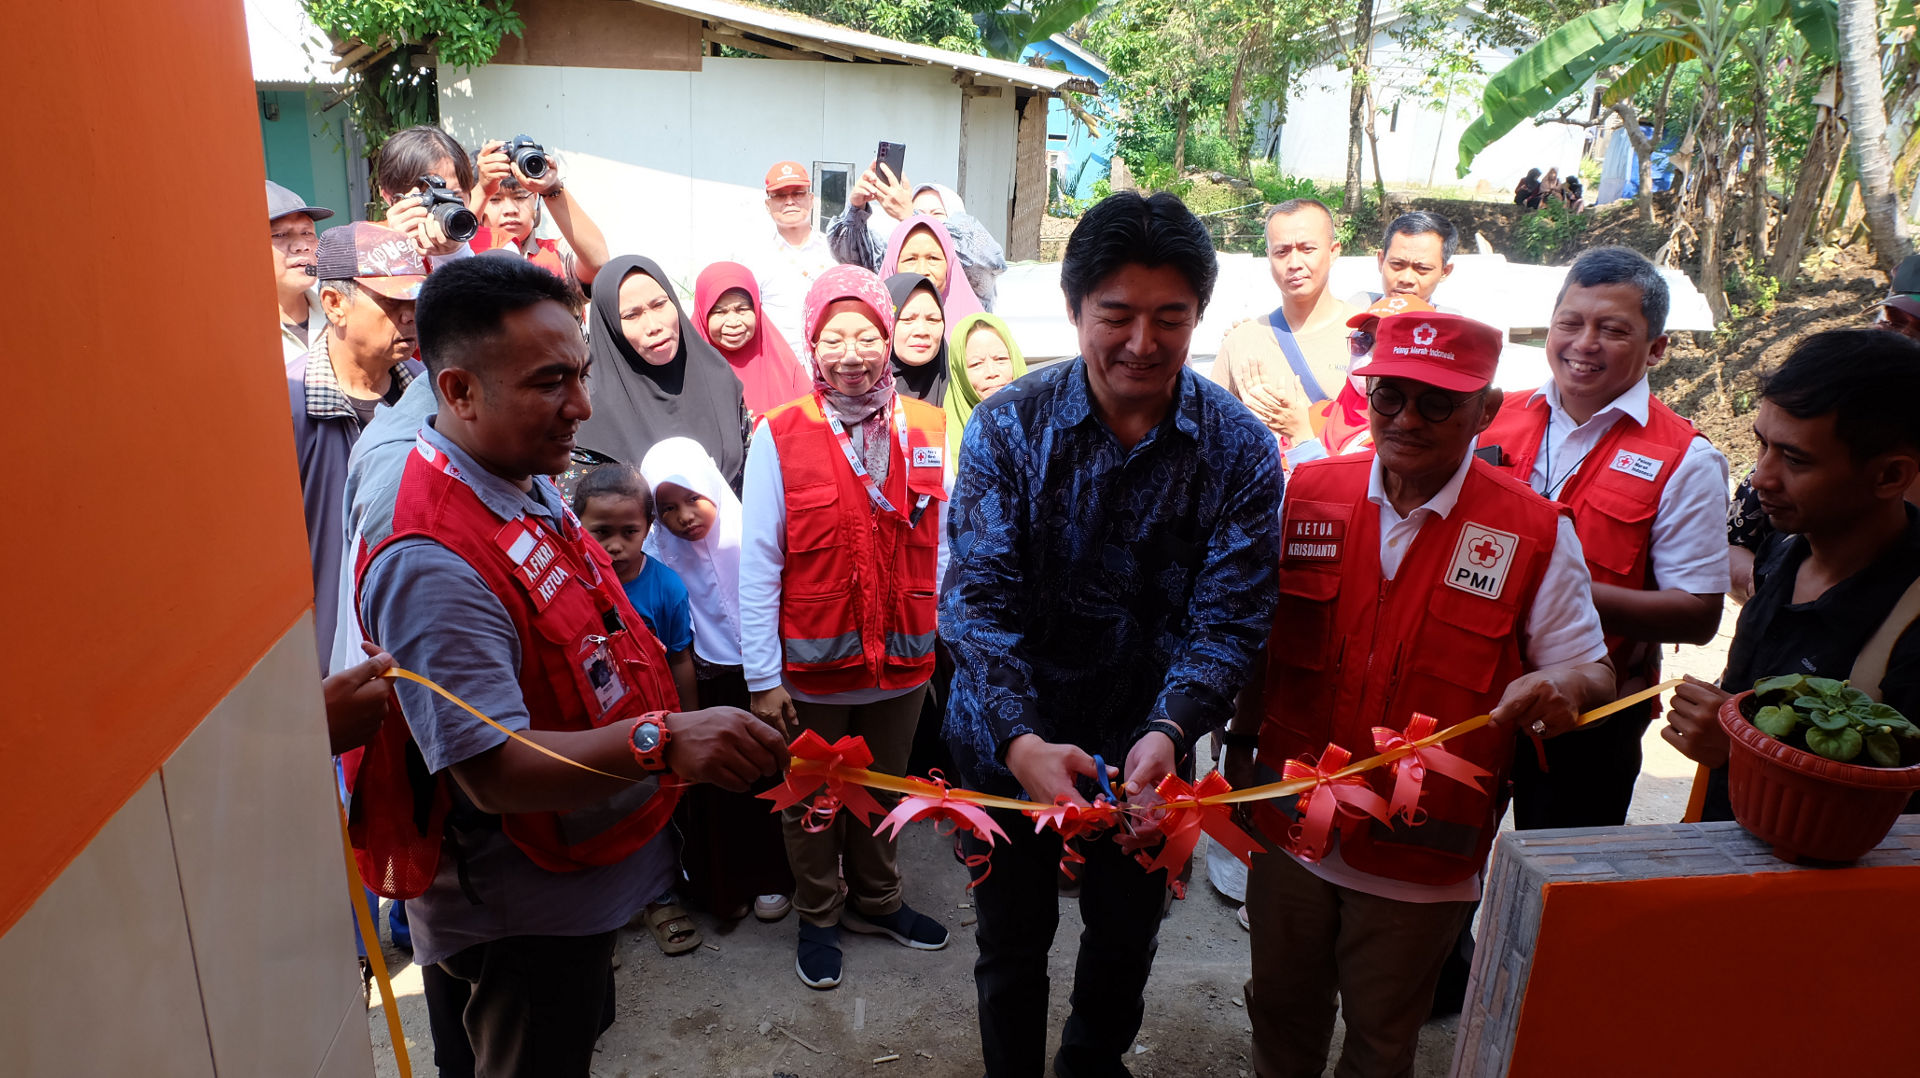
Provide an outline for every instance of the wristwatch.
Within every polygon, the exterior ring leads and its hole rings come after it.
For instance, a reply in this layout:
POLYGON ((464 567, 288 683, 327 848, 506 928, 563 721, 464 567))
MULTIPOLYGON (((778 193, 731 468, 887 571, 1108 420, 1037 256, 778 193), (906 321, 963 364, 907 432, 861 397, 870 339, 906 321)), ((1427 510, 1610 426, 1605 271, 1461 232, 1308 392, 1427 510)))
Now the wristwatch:
POLYGON ((1239 733, 1228 731, 1221 735, 1220 742, 1226 749, 1247 750, 1257 750, 1259 738, 1257 733, 1239 733))
POLYGON ((667 722, 669 712, 661 710, 644 714, 632 728, 630 736, 630 747, 637 762, 646 771, 656 773, 668 771, 665 753, 672 737, 667 722))

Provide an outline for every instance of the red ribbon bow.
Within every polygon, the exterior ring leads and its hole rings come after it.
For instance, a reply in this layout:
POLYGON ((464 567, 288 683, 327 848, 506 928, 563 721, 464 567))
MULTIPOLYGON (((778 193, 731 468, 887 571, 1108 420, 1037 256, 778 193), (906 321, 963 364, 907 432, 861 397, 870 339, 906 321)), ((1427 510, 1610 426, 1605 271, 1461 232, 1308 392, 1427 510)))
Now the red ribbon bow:
POLYGON ((1059 867, 1061 872, 1070 879, 1078 879, 1075 866, 1085 863, 1085 857, 1073 843, 1077 839, 1113 826, 1118 820, 1118 808, 1104 797, 1097 797, 1090 806, 1083 808, 1063 799, 1050 808, 1027 810, 1034 819, 1036 834, 1050 827, 1061 835, 1063 852, 1059 867))
POLYGON ((1174 774, 1166 775, 1155 789, 1166 804, 1161 809, 1165 841, 1156 855, 1149 856, 1144 850, 1135 855, 1148 873, 1165 868, 1170 880, 1176 879, 1191 857, 1202 831, 1244 863, 1248 863, 1257 846, 1256 841, 1232 821, 1229 806, 1202 804, 1201 799, 1229 792, 1233 787, 1216 771, 1208 774, 1194 787, 1174 774))
POLYGON ((781 785, 756 795, 773 803, 773 811, 782 811, 806 799, 824 786, 824 790, 810 807, 806 830, 823 831, 843 807, 866 825, 883 812, 882 807, 863 786, 843 776, 842 769, 868 769, 874 760, 862 737, 846 735, 830 745, 815 731, 807 730, 794 740, 789 750, 793 760, 781 785))
MULTIPOLYGON (((1490 772, 1436 744, 1414 749, 1391 764, 1395 781, 1389 804, 1389 812, 1416 826, 1425 820, 1425 812, 1417 806, 1427 772, 1431 771, 1486 792, 1481 780, 1493 777, 1490 772)), ((1433 735, 1438 727, 1438 721, 1430 715, 1414 713, 1403 734, 1384 727, 1374 727, 1372 732, 1376 749, 1382 753, 1419 742, 1433 735)))
POLYGON ((1371 789, 1362 774, 1334 777, 1352 759, 1349 752, 1336 744, 1330 744, 1315 765, 1304 758, 1286 760, 1283 767, 1283 778, 1288 781, 1312 780, 1315 786, 1299 795, 1297 806, 1301 821, 1289 830, 1288 847, 1295 855, 1308 862, 1318 861, 1328 851, 1337 815, 1358 820, 1363 814, 1387 823, 1392 815, 1387 803, 1371 789))
POLYGON ((1008 838, 995 821, 977 804, 955 798, 947 783, 936 773, 923 781, 938 794, 924 793, 905 795, 874 830, 880 837, 897 839, 899 832, 907 823, 922 819, 951 823, 970 832, 991 847, 996 837, 1003 840, 1008 838))

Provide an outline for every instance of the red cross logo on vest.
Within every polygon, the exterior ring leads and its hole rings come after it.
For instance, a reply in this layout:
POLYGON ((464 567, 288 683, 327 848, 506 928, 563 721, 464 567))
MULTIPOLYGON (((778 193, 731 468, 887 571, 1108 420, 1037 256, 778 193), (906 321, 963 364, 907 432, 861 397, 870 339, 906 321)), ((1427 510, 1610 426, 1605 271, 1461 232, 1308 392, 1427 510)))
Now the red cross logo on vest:
POLYGON ((1495 565, 1505 552, 1504 548, 1489 537, 1482 537, 1481 541, 1470 548, 1474 563, 1487 567, 1495 565))

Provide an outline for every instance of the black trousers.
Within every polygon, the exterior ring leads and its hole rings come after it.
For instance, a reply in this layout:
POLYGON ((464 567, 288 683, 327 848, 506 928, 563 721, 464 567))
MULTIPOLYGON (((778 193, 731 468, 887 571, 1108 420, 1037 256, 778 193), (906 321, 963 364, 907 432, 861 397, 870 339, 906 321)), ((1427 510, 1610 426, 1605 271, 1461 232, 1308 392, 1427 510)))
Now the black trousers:
MULTIPOLYGON (((972 894, 978 914, 976 980, 983 1057, 988 1078, 1036 1078, 1044 1072, 1050 985, 1047 958, 1059 923, 1058 866, 1062 854, 1060 837, 1050 830, 1036 835, 1030 821, 1016 813, 993 812, 1010 838, 991 849, 990 871, 972 894)), ((1071 1004, 1054 1070, 1063 1078, 1122 1078, 1129 1073, 1120 1062, 1140 1029, 1144 1012, 1144 989, 1150 974, 1168 882, 1164 870, 1149 874, 1106 834, 1078 842, 1087 862, 1077 867, 1082 884, 1080 906, 1085 928, 1080 939, 1071 1004)), ((962 851, 969 857, 987 853, 988 847, 968 834, 962 837, 962 851)))
POLYGON ((1647 701, 1617 713, 1597 726, 1573 731, 1544 742, 1548 771, 1541 772, 1532 740, 1523 734, 1518 735, 1512 772, 1515 829, 1618 826, 1625 823, 1642 761, 1642 739, 1653 718, 1653 701, 1647 701))
POLYGON ((611 1023, 613 983, 611 960, 617 936, 611 932, 585 937, 521 936, 471 946, 423 972, 437 1065, 443 1078, 588 1078, 596 1041, 611 1023))

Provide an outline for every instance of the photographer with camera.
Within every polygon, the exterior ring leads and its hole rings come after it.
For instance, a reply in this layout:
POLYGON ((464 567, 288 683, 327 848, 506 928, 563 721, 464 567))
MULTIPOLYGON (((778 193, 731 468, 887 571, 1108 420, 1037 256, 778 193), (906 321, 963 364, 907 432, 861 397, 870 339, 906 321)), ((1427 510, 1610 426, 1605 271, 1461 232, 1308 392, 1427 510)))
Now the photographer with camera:
POLYGON ((597 272, 610 256, 604 235, 564 185, 559 161, 524 133, 506 142, 495 140, 485 143, 478 157, 479 188, 478 195, 482 224, 471 245, 476 254, 509 249, 575 286, 583 294, 589 292, 597 272), (553 222, 566 242, 565 250, 555 239, 534 237, 544 209, 551 212, 553 222))
POLYGON ((384 225, 409 237, 419 255, 442 262, 474 253, 469 246, 480 224, 470 198, 477 200, 474 167, 464 148, 442 129, 428 125, 418 125, 395 133, 383 144, 376 160, 375 178, 389 211, 384 225))

